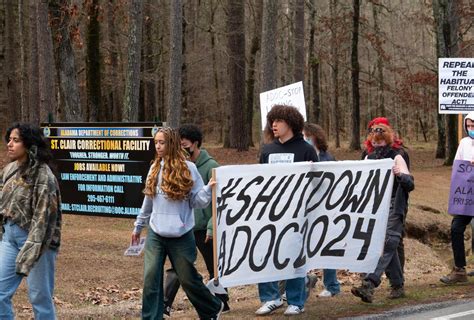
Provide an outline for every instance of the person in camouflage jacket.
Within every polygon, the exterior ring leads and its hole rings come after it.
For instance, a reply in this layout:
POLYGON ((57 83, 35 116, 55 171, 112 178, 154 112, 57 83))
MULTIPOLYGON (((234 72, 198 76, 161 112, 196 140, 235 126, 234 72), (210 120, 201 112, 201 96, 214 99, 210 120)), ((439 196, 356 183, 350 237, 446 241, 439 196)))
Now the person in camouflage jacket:
POLYGON ((0 173, 1 182, 0 187, 0 239, 0 319, 14 319, 11 300, 23 278, 26 277, 30 302, 32 303, 35 319, 56 319, 53 298, 55 263, 57 252, 60 245, 61 223, 61 199, 58 182, 52 171, 48 165, 51 155, 40 129, 29 124, 16 124, 7 130, 5 138, 7 145, 7 155, 11 162, 0 173))

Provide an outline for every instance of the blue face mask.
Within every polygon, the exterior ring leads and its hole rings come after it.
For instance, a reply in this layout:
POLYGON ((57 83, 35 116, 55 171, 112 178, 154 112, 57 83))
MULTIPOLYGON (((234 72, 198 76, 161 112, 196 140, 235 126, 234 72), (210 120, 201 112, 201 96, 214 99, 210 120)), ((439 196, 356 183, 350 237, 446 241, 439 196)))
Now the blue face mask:
POLYGON ((313 144, 312 139, 308 137, 309 138, 305 138, 305 141, 312 146, 313 146, 313 144))
POLYGON ((468 130, 468 134, 470 138, 474 139, 474 130, 468 130))

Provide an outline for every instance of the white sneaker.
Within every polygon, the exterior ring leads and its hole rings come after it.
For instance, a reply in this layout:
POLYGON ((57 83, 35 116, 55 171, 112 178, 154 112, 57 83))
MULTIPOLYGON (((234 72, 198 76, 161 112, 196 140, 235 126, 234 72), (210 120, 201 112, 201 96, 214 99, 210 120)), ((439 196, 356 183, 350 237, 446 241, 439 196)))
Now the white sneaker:
POLYGON ((294 305, 289 305, 284 313, 284 315, 289 316, 298 315, 303 313, 304 311, 304 307, 302 308, 299 307, 294 305))
POLYGON ((283 305, 283 301, 280 299, 275 299, 277 300, 268 301, 263 304, 255 313, 255 314, 260 315, 264 315, 269 314, 283 305))
POLYGON ((331 297, 334 295, 329 291, 326 289, 323 290, 316 296, 326 298, 331 297))

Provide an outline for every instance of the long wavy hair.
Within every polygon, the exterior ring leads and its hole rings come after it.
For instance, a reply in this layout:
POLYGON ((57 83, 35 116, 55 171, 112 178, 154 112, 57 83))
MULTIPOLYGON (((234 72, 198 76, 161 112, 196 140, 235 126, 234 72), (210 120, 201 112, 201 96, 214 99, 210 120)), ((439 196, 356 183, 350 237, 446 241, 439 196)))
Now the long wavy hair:
POLYGON ((161 132, 164 136, 165 139, 166 153, 163 157, 160 157, 156 154, 151 166, 151 171, 146 180, 144 194, 151 197, 155 197, 158 180, 158 176, 161 170, 162 171, 160 188, 170 200, 184 200, 188 195, 194 183, 191 173, 186 163, 186 156, 184 151, 181 147, 180 138, 178 131, 168 127, 158 129, 154 137, 156 140, 156 135, 161 132), (163 161, 163 165, 161 165, 162 159, 163 161))

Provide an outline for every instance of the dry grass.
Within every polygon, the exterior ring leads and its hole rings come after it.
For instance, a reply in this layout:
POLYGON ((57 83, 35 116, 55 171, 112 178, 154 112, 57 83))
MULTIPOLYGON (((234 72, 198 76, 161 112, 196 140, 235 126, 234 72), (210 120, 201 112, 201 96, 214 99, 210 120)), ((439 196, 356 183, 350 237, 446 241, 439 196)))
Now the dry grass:
MULTIPOLYGON (((361 302, 350 294, 350 287, 359 281, 358 275, 339 271, 339 278, 342 284, 342 294, 332 299, 317 298, 315 293, 321 289, 321 282, 310 297, 306 307, 306 312, 300 319, 333 319, 338 317, 378 312, 407 304, 457 298, 468 295, 474 281, 465 286, 446 287, 438 281, 439 277, 448 272, 451 252, 446 241, 451 218, 446 214, 450 175, 450 167, 442 167, 442 161, 432 159, 434 154, 433 145, 421 144, 411 148, 412 170, 415 177, 416 189, 411 195, 407 227, 409 237, 406 241, 406 285, 408 297, 395 301, 387 299, 388 292, 386 280, 377 291, 375 303, 368 305, 361 302), (413 235, 422 240, 413 239, 413 235)), ((139 319, 143 265, 143 257, 134 258, 122 256, 129 242, 133 220, 127 219, 64 215, 63 243, 57 263, 56 296, 59 319, 139 319)), ((259 305, 256 285, 230 288, 232 312, 224 316, 224 319, 245 318, 254 318, 254 312, 259 305)), ((217 148, 209 148, 210 153, 222 164, 239 163, 257 163, 257 149, 242 153, 237 153, 233 150, 217 148)), ((194 319, 198 316, 180 289, 175 305, 177 310, 173 313, 173 318, 186 319, 194 319)), ((15 308, 19 319, 31 319, 31 310, 27 301, 25 288, 23 284, 14 300, 15 308)), ((346 150, 338 150, 334 153, 338 159, 359 159, 359 152, 350 152, 346 150)), ((281 310, 272 315, 272 319, 283 319, 281 310)), ((205 269, 200 257, 197 266, 204 275, 205 269)))

